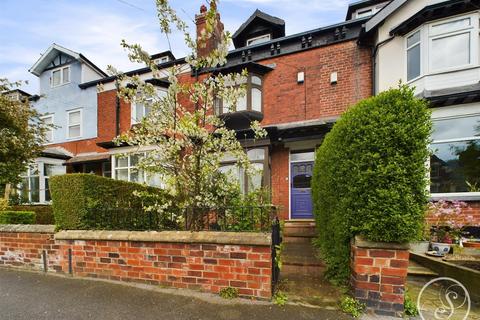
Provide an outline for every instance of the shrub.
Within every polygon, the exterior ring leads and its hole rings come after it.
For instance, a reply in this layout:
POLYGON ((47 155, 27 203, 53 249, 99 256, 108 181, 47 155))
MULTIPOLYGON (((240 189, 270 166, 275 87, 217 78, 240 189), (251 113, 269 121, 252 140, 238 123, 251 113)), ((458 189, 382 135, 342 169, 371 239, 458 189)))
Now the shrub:
POLYGON ((15 205, 10 207, 10 209, 14 211, 31 211, 35 212, 36 216, 35 224, 47 225, 54 224, 55 224, 55 221, 53 213, 52 206, 50 205, 15 205))
POLYGON ((172 227, 170 217, 151 212, 146 212, 143 207, 165 199, 162 190, 135 183, 110 179, 90 174, 69 174, 52 177, 50 183, 55 221, 58 229, 96 229, 119 230, 158 230, 172 227), (145 198, 136 197, 135 193, 147 192, 152 196, 145 198))
POLYGON ((340 302, 340 307, 343 312, 352 315, 352 317, 357 318, 363 313, 366 307, 366 305, 357 300, 353 298, 348 296, 344 296, 340 302))
POLYGON ((35 212, 29 211, 2 211, 4 212, 0 212, 0 224, 35 224, 35 212))
POLYGON ((239 290, 237 288, 229 287, 224 287, 226 288, 222 288, 219 292, 220 297, 224 298, 225 299, 232 299, 237 298, 239 294, 239 290))
POLYGON ((317 152, 312 182, 312 193, 319 237, 318 242, 327 266, 327 274, 331 279, 343 281, 348 280, 349 270, 350 240, 359 233, 371 241, 394 242, 405 242, 415 238, 421 233, 427 200, 427 168, 425 164, 428 158, 428 144, 432 126, 427 103, 414 97, 413 90, 404 85, 359 102, 345 113, 326 136, 317 152))

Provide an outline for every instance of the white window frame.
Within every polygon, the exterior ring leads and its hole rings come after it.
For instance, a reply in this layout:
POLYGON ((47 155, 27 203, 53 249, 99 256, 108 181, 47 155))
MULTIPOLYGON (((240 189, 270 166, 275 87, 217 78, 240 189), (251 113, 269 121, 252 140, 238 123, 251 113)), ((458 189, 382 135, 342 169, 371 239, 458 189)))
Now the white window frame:
POLYGON ((404 57, 405 61, 404 74, 404 79, 406 79, 406 83, 409 84, 425 76, 463 70, 478 66, 479 62, 479 12, 473 12, 475 13, 464 14, 437 20, 427 23, 413 30, 404 36, 404 57), (434 69, 431 64, 432 62, 431 56, 433 40, 450 36, 459 35, 457 34, 470 33, 470 63, 464 65, 444 68, 440 69, 434 69), (420 75, 417 77, 407 81, 407 74, 408 67, 407 60, 407 51, 409 48, 407 45, 407 39, 419 30, 420 32, 420 50, 421 54, 420 65, 420 75), (443 33, 431 35, 432 27, 446 23, 469 18, 470 20, 470 26, 443 33))
POLYGON ((69 65, 67 66, 65 66, 57 68, 51 70, 51 78, 50 76, 51 86, 52 88, 57 87, 59 87, 70 83, 71 81, 71 70, 69 65), (54 86, 53 73, 57 71, 60 71, 60 84, 54 86), (63 75, 63 71, 64 69, 68 69, 68 81, 64 82, 63 75))
MULTIPOLYGON (((246 46, 254 45, 250 43, 252 42, 263 38, 268 38, 268 40, 264 41, 265 42, 267 42, 271 40, 271 34, 264 34, 259 36, 247 39, 246 44, 246 46)), ((260 43, 256 43, 259 44, 261 44, 260 43)))
POLYGON ((63 174, 66 174, 66 167, 62 165, 64 160, 60 160, 45 158, 39 158, 31 164, 37 166, 38 174, 34 175, 30 175, 30 168, 27 169, 27 175, 21 175, 22 178, 28 178, 28 197, 29 203, 38 204, 47 204, 52 202, 50 201, 46 201, 46 181, 51 177, 45 175, 45 165, 47 164, 59 166, 62 166, 64 170, 63 174), (37 177, 38 175, 39 181, 39 202, 31 202, 31 192, 30 177, 37 177))
POLYGON ((76 108, 78 109, 74 109, 67 111, 67 122, 66 139, 68 140, 72 140, 81 138, 83 135, 83 109, 81 108, 76 108), (77 124, 71 124, 70 121, 70 113, 80 112, 80 122, 77 124), (76 126, 79 125, 80 127, 80 131, 79 136, 72 137, 71 138, 69 134, 70 130, 70 127, 76 126))
MULTIPOLYGON (((50 140, 52 141, 46 141, 46 145, 54 143, 55 139, 54 132, 55 134, 55 127, 54 129, 53 127, 48 129, 51 134, 52 139, 50 140)), ((42 120, 49 119, 47 118, 51 118, 51 124, 54 125, 54 119, 55 121, 54 114, 49 114, 41 117, 42 120)))
MULTIPOLYGON (((442 108, 433 112, 431 117, 433 121, 438 120, 443 120, 454 119, 472 116, 480 116, 480 104, 474 105, 476 106, 468 105, 458 106, 442 108)), ((452 192, 448 193, 430 193, 431 199, 458 199, 463 200, 476 199, 480 199, 480 192, 452 192)), ((431 143, 434 144, 440 143, 459 142, 476 140, 480 140, 480 137, 466 137, 447 139, 432 140, 431 143)), ((430 184, 430 158, 427 164, 428 170, 428 180, 430 184)), ((427 188, 430 190, 430 187, 427 188)))
POLYGON ((153 100, 153 98, 149 98, 144 101, 146 102, 142 104, 142 119, 138 119, 136 119, 136 113, 137 103, 133 101, 131 103, 131 125, 141 123, 142 120, 146 115, 145 112, 146 108, 145 107, 145 103, 152 102, 153 100))
POLYGON ((423 42, 424 36, 421 28, 420 28, 411 32, 405 36, 405 78, 407 82, 408 83, 412 82, 422 77, 424 73, 423 71, 425 54, 424 55, 423 42), (418 76, 409 80, 408 79, 408 51, 417 45, 420 46, 420 71, 418 76), (418 32, 419 32, 420 40, 419 42, 414 44, 415 45, 408 46, 408 39, 418 32))
POLYGON ((154 60, 154 63, 157 64, 162 64, 167 62, 170 61, 169 57, 167 56, 162 56, 164 57, 160 57, 154 60))

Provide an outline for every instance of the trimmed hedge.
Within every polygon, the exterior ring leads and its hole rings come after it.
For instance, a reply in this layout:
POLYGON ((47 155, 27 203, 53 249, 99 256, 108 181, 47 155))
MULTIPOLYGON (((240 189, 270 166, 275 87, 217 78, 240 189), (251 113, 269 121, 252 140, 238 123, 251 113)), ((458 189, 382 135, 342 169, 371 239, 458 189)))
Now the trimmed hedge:
POLYGON ((413 90, 404 85, 360 102, 349 110, 338 120, 317 151, 312 183, 312 192, 315 214, 319 235, 317 243, 327 264, 327 275, 332 279, 342 282, 348 280, 349 274, 350 241, 357 233, 372 241, 389 242, 405 242, 416 238, 422 230, 427 197, 427 168, 425 164, 429 155, 428 146, 432 125, 427 102, 414 97, 413 90))
POLYGON ((0 212, 0 224, 35 224, 35 212, 29 211, 2 211, 4 212, 0 212))
POLYGON ((36 216, 35 224, 48 225, 55 224, 55 218, 54 220, 53 210, 51 205, 15 205, 10 207, 10 210, 17 211, 31 211, 35 212, 36 216))
POLYGON ((81 229, 85 230, 94 229, 121 230, 157 230, 165 228, 166 222, 162 217, 151 212, 145 212, 142 205, 149 205, 159 201, 164 197, 162 190, 140 184, 116 180, 90 174, 67 174, 51 177, 50 182, 51 194, 56 225, 58 229, 81 229), (139 197, 133 194, 137 192, 148 193, 150 197, 139 197))

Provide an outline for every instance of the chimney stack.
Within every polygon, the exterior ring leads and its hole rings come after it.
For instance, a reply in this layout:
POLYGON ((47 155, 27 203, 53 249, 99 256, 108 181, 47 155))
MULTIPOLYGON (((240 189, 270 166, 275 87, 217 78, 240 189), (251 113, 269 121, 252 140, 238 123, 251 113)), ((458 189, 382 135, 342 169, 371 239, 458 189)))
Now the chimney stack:
MULTIPOLYGON (((216 49, 221 41, 221 37, 224 29, 224 25, 220 20, 220 14, 217 12, 216 17, 217 22, 214 30, 210 37, 202 41, 201 38, 202 31, 206 29, 206 22, 207 8, 204 4, 200 8, 200 14, 195 15, 196 30, 197 40, 197 51, 198 57, 205 57, 209 55, 212 50, 216 49)), ((215 2, 212 2, 211 6, 215 6, 215 2)))

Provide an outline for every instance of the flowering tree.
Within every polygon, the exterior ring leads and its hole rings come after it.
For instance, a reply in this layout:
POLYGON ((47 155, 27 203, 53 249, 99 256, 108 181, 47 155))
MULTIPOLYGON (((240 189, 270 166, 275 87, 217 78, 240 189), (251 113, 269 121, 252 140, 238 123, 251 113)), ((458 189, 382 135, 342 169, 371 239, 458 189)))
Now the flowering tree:
MULTIPOLYGON (((110 71, 117 76, 120 97, 127 101, 148 105, 150 111, 138 126, 118 137, 117 141, 140 147, 155 147, 139 162, 139 168, 150 174, 159 174, 167 197, 159 199, 158 204, 145 209, 171 213, 173 207, 180 209, 178 213, 190 209, 185 222, 188 229, 197 230, 204 228, 206 214, 210 214, 206 208, 231 205, 239 193, 238 183, 232 176, 220 172, 220 162, 225 156, 234 157, 238 166, 243 168, 248 174, 254 174, 254 170, 236 136, 235 131, 226 127, 224 121, 214 114, 214 101, 222 98, 224 105, 235 106, 238 99, 245 95, 245 88, 241 84, 246 76, 246 72, 232 74, 197 76, 193 84, 180 81, 182 66, 174 65, 168 71, 169 86, 166 95, 159 95, 151 83, 147 83, 137 76, 127 76, 110 67, 110 71)), ((205 15, 206 23, 204 31, 195 41, 188 31, 188 27, 178 16, 166 0, 157 0, 156 4, 161 30, 168 36, 174 27, 184 34, 185 43, 192 52, 186 59, 192 70, 215 68, 225 64, 230 38, 229 34, 218 28, 218 14, 215 0, 210 0, 210 8, 205 15), (198 53, 214 36, 218 45, 206 55, 198 53)), ((128 50, 130 61, 143 63, 152 70, 153 79, 158 79, 166 77, 139 44, 131 45, 122 40, 122 46, 128 50)), ((256 123, 251 124, 256 137, 266 136, 265 131, 256 123)), ((152 194, 139 194, 145 197, 152 197, 152 194)), ((180 221, 183 215, 177 215, 180 221)))
POLYGON ((37 157, 40 152, 45 141, 45 134, 50 125, 44 124, 40 117, 41 115, 34 109, 30 105, 28 100, 22 100, 12 97, 13 90, 17 89, 23 84, 20 82, 11 83, 6 79, 0 78, 0 186, 5 186, 5 199, 8 200, 11 185, 19 182, 20 176, 26 169, 30 161, 37 157))
POLYGON ((459 240, 462 234, 462 228, 472 222, 473 216, 464 214, 464 209, 468 208, 468 205, 464 202, 453 200, 455 201, 439 200, 438 202, 429 202, 428 209, 429 213, 434 219, 432 225, 434 228, 432 236, 432 241, 450 243, 454 240, 459 240))

